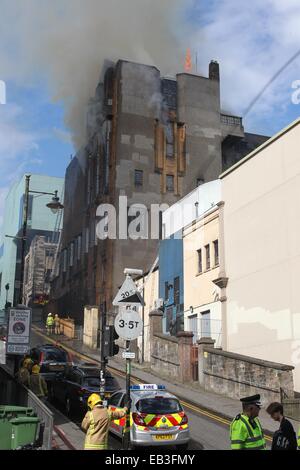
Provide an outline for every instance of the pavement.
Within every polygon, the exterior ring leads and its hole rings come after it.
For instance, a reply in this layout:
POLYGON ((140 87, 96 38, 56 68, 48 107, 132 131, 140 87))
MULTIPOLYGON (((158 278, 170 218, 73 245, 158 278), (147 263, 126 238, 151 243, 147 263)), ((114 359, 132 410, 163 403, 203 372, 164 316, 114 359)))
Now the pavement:
MULTIPOLYGON (((164 377, 156 375, 149 369, 149 365, 142 365, 132 362, 132 375, 139 379, 143 383, 163 383, 169 391, 181 399, 189 402, 206 410, 217 414, 226 419, 231 420, 241 411, 241 404, 239 400, 213 393, 205 390, 196 383, 192 383, 184 384, 171 382, 164 377)), ((72 340, 65 337, 52 335, 52 338, 66 347, 74 350, 96 361, 100 361, 100 350, 92 349, 84 345, 81 340, 72 340)), ((265 432, 271 434, 279 428, 278 423, 274 422, 269 416, 263 408, 260 413, 260 421, 265 432)), ((125 363, 123 359, 116 357, 109 359, 108 366, 121 371, 125 371, 125 363)), ((300 425, 299 421, 290 420, 297 432, 300 425)))

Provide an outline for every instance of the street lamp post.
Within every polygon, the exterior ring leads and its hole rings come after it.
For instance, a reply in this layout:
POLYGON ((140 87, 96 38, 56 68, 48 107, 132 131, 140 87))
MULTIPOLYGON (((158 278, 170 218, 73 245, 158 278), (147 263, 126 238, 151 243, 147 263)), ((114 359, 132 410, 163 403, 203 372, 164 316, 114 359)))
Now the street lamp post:
POLYGON ((30 190, 30 179, 31 175, 25 175, 25 190, 23 208, 23 219, 21 252, 21 262, 20 283, 19 300, 19 304, 23 304, 23 296, 24 276, 25 260, 26 246, 27 228, 28 214, 28 210, 29 194, 49 195, 53 196, 53 197, 50 203, 46 204, 47 207, 50 208, 53 213, 56 213, 65 207, 59 202, 59 198, 57 195, 58 191, 57 190, 52 193, 48 192, 34 191, 30 190))

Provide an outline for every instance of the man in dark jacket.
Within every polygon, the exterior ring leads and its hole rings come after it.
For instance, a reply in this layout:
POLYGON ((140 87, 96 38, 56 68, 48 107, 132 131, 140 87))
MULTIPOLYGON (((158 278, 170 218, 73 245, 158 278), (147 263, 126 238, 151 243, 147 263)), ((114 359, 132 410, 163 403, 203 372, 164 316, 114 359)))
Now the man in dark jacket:
POLYGON ((291 422, 284 417, 282 404, 278 402, 272 402, 266 410, 273 420, 279 422, 280 424, 279 430, 274 433, 273 437, 272 448, 271 450, 297 450, 297 441, 296 434, 292 425, 291 422))

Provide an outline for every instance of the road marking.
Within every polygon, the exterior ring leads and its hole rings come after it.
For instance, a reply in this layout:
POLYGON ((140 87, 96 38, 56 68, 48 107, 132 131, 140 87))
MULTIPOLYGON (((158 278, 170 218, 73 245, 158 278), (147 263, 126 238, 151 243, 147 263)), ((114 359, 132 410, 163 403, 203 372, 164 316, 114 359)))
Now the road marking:
MULTIPOLYGON (((200 414, 208 417, 215 421, 217 421, 223 424, 230 426, 231 423, 232 422, 215 414, 207 411, 198 406, 190 404, 182 400, 179 401, 187 408, 200 414)), ((86 355, 80 353, 74 350, 69 348, 63 344, 56 341, 41 332, 42 330, 36 326, 32 325, 33 330, 39 335, 45 338, 54 344, 62 346, 66 350, 75 356, 84 359, 89 359, 87 361, 99 365, 100 361, 95 360, 86 355)), ((112 367, 108 366, 108 368, 110 371, 123 378, 126 375, 125 372, 120 371, 112 367)), ((136 384, 141 384, 140 378, 138 381, 135 377, 131 377, 132 382, 136 384)), ((264 435, 265 440, 272 442, 272 438, 266 435, 264 435)))

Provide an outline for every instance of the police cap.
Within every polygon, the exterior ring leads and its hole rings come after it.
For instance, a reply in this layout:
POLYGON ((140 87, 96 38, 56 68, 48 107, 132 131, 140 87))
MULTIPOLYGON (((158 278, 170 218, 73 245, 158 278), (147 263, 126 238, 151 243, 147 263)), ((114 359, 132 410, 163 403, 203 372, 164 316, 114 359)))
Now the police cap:
POLYGON ((260 396, 259 394, 255 394, 257 395, 250 396, 243 398, 240 399, 241 402, 245 404, 252 405, 252 404, 258 406, 256 407, 261 407, 260 396))

